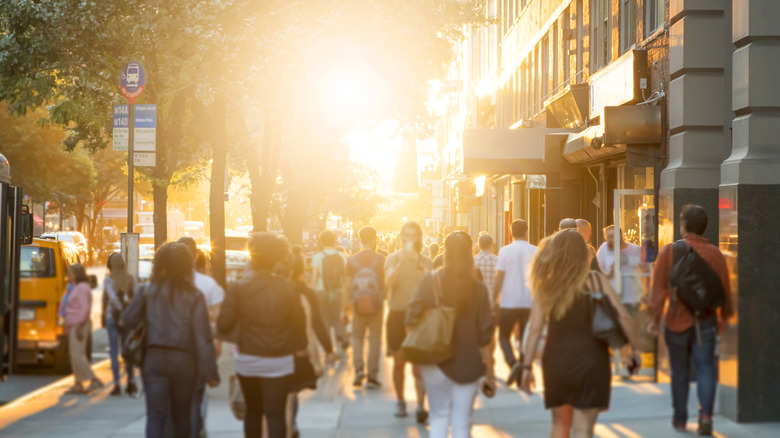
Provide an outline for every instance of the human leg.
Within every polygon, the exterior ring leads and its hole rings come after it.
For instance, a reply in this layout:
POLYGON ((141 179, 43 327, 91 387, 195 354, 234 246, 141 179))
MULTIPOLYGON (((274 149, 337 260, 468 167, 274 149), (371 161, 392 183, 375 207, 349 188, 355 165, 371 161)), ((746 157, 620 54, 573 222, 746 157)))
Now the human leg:
POLYGON ((405 403, 404 387, 405 383, 405 368, 406 362, 401 356, 399 351, 392 352, 393 360, 393 381, 396 398, 399 403, 405 403))
POLYGON ((430 417, 430 431, 429 438, 447 438, 452 408, 452 381, 446 377, 436 365, 430 366, 423 366, 421 371, 426 390, 429 395, 430 417))
POLYGON ((412 367, 412 372, 415 383, 415 391, 417 402, 416 420, 420 424, 424 424, 428 419, 428 413, 425 409, 425 402, 426 394, 423 376, 421 366, 416 365, 412 367))
POLYGON ((246 409, 246 413, 244 421, 244 434, 246 438, 258 438, 262 437, 263 429, 263 419, 265 415, 264 409, 261 378, 257 377, 244 376, 238 373, 238 378, 245 401, 246 409))
POLYGON ((152 348, 147 351, 142 370, 142 374, 146 395, 145 399, 146 407, 146 438, 161 438, 165 436, 165 426, 170 414, 171 394, 171 384, 165 373, 166 359, 160 355, 164 354, 158 349, 152 348))
POLYGON ((109 352, 111 364, 111 368, 115 390, 120 387, 120 375, 119 352, 119 335, 117 326, 112 317, 108 316, 106 319, 106 327, 109 344, 109 352))
POLYGON ((194 354, 181 351, 167 351, 167 368, 168 376, 171 386, 171 398, 170 409, 176 438, 189 438, 193 430, 194 422, 198 423, 196 427, 200 426, 201 419, 199 409, 202 393, 197 391, 205 391, 204 383, 198 384, 197 369, 191 365, 197 361, 194 354), (193 414, 195 411, 195 419, 193 414))
POLYGON ((451 390, 452 395, 451 410, 451 428, 452 438, 471 438, 472 417, 474 401, 477 394, 480 380, 476 381, 468 384, 461 384, 453 383, 451 390))
POLYGON ((523 363, 524 352, 525 348, 523 344, 523 340, 525 333, 526 327, 528 323, 530 316, 530 309, 523 308, 521 309, 517 309, 516 316, 516 320, 518 333, 519 355, 519 361, 523 363))
POLYGON ((715 351, 717 340, 717 322, 713 319, 700 322, 700 342, 694 341, 692 344, 692 356, 696 370, 697 392, 699 403, 699 416, 711 419, 713 412, 714 402, 716 394, 718 374, 718 366, 715 351))
POLYGON ((510 340, 513 330, 517 321, 515 309, 500 309, 499 326, 499 343, 506 363, 511 368, 518 362, 510 340))
POLYGON ((268 426, 268 438, 286 438, 287 432, 287 426, 286 417, 288 397, 292 388, 290 375, 277 378, 261 378, 263 408, 268 426))
POLYGON ((573 409, 572 422, 572 438, 592 438, 599 411, 598 409, 577 409, 573 409))
POLYGON ((570 434, 572 426, 573 409, 571 405, 564 405, 562 406, 551 408, 552 422, 552 426, 550 438, 570 438, 570 434))
POLYGON ((69 350, 71 365, 75 381, 77 385, 82 385, 96 379, 87 358, 86 350, 90 324, 86 322, 72 327, 68 331, 69 350))
POLYGON ((356 375, 355 382, 355 386, 360 386, 365 372, 364 346, 365 344, 366 331, 368 327, 369 318, 364 315, 356 315, 353 319, 352 334, 353 356, 353 365, 356 375))
POLYGON ((671 372, 672 399, 674 412, 673 420, 675 425, 683 425, 687 422, 688 416, 687 408, 690 385, 689 373, 692 343, 695 329, 691 328, 683 332, 673 332, 668 329, 665 330, 665 339, 667 347, 671 372))
POLYGON ((383 322, 383 313, 380 311, 370 319, 368 327, 369 332, 368 337, 368 378, 373 380, 378 381, 381 356, 381 342, 383 322))

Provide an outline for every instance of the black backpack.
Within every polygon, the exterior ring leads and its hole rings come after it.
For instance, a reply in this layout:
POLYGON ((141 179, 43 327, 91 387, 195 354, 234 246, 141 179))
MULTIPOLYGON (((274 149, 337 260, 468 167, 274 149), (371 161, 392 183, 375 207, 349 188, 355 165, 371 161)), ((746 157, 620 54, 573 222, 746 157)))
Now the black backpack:
POLYGON ((324 256, 322 262, 322 278, 324 290, 332 295, 339 291, 343 286, 343 282, 345 270, 345 263, 341 253, 337 252, 335 252, 328 254, 323 254, 324 256))
POLYGON ((669 278, 670 288, 673 300, 678 300, 697 318, 705 317, 714 313, 725 301, 725 290, 720 278, 699 254, 682 239, 673 243, 673 265, 669 278))

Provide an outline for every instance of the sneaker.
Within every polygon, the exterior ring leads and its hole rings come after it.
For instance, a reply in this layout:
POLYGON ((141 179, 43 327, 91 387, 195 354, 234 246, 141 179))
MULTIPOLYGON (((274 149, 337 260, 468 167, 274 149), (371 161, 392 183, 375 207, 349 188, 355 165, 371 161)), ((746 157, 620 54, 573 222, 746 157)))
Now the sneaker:
POLYGON ((128 396, 135 398, 137 398, 139 391, 137 386, 134 382, 130 381, 132 382, 128 382, 125 392, 128 396))
POLYGON ((406 406, 405 402, 401 401, 400 400, 397 404, 394 416, 398 418, 402 418, 407 417, 407 413, 406 406))
POLYGON ((699 420, 698 433, 699 436, 713 436, 713 421, 711 416, 706 416, 702 415, 699 420))
POLYGON ((114 387, 110 394, 112 396, 121 396, 122 393, 121 388, 118 384, 114 384, 114 387))
POLYGON ((428 420, 429 416, 428 412, 423 408, 419 407, 416 412, 416 419, 417 423, 422 425, 426 424, 427 420, 428 420))
POLYGON ((364 377, 364 376, 363 372, 357 372, 355 376, 353 383, 354 388, 355 387, 361 387, 363 383, 364 377))
POLYGON ((507 386, 510 387, 516 382, 518 383, 523 370, 522 365, 518 362, 513 365, 511 369, 510 373, 506 381, 507 386))
POLYGON ((687 433, 687 429, 686 424, 685 422, 677 422, 674 420, 672 420, 672 424, 673 428, 676 432, 685 433, 687 433))
POLYGON ((373 378, 369 378, 367 381, 366 386, 367 389, 379 389, 383 386, 382 385, 377 379, 373 378))

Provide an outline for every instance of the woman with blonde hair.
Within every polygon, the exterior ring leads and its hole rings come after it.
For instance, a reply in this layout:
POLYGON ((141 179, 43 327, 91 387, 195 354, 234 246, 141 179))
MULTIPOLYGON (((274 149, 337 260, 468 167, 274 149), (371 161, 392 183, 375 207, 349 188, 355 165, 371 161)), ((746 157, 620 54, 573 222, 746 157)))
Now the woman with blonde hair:
MULTIPOLYGON (((617 311, 620 324, 633 347, 637 343, 631 318, 608 281, 601 273, 588 271, 588 246, 576 229, 565 229, 543 240, 532 263, 530 281, 534 298, 521 382, 522 389, 529 394, 535 382, 531 366, 544 325, 548 324, 548 336, 542 358, 542 368, 545 391, 545 407, 552 410, 552 425, 551 438, 592 437, 598 413, 609 408, 611 386, 610 357, 607 344, 592 335, 590 292, 603 292, 617 311)), ((632 352, 623 356, 626 362, 636 359, 632 352)), ((625 347, 622 353, 629 353, 625 347)))

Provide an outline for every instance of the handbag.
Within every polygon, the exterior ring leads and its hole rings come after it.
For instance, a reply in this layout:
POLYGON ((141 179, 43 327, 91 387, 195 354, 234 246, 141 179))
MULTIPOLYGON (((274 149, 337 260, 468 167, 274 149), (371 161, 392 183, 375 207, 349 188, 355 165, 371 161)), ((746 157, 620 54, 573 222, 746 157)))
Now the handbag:
POLYGON ((140 299, 143 300, 143 313, 144 317, 135 327, 127 328, 123 336, 122 355, 125 361, 135 367, 140 367, 143 365, 146 348, 147 329, 146 318, 146 285, 140 291, 140 299))
POLYGON ((401 355, 408 361, 417 365, 432 365, 439 364, 451 358, 453 353, 452 348, 452 341, 456 316, 456 309, 441 304, 441 279, 439 273, 434 273, 434 293, 435 307, 425 312, 414 326, 410 328, 401 346, 401 355))
POLYGON ((618 349, 629 343, 620 323, 617 311, 608 298, 603 292, 603 286, 600 274, 591 273, 589 280, 590 286, 591 322, 592 333, 595 338, 604 342, 610 347, 614 349, 618 349))
POLYGON ((229 405, 234 417, 238 420, 243 421, 246 413, 246 405, 243 393, 237 375, 234 374, 229 377, 229 405))
POLYGON ((295 391, 298 392, 307 389, 316 390, 317 386, 318 376, 308 356, 300 356, 294 355, 294 370, 293 379, 294 381, 293 386, 295 391))

